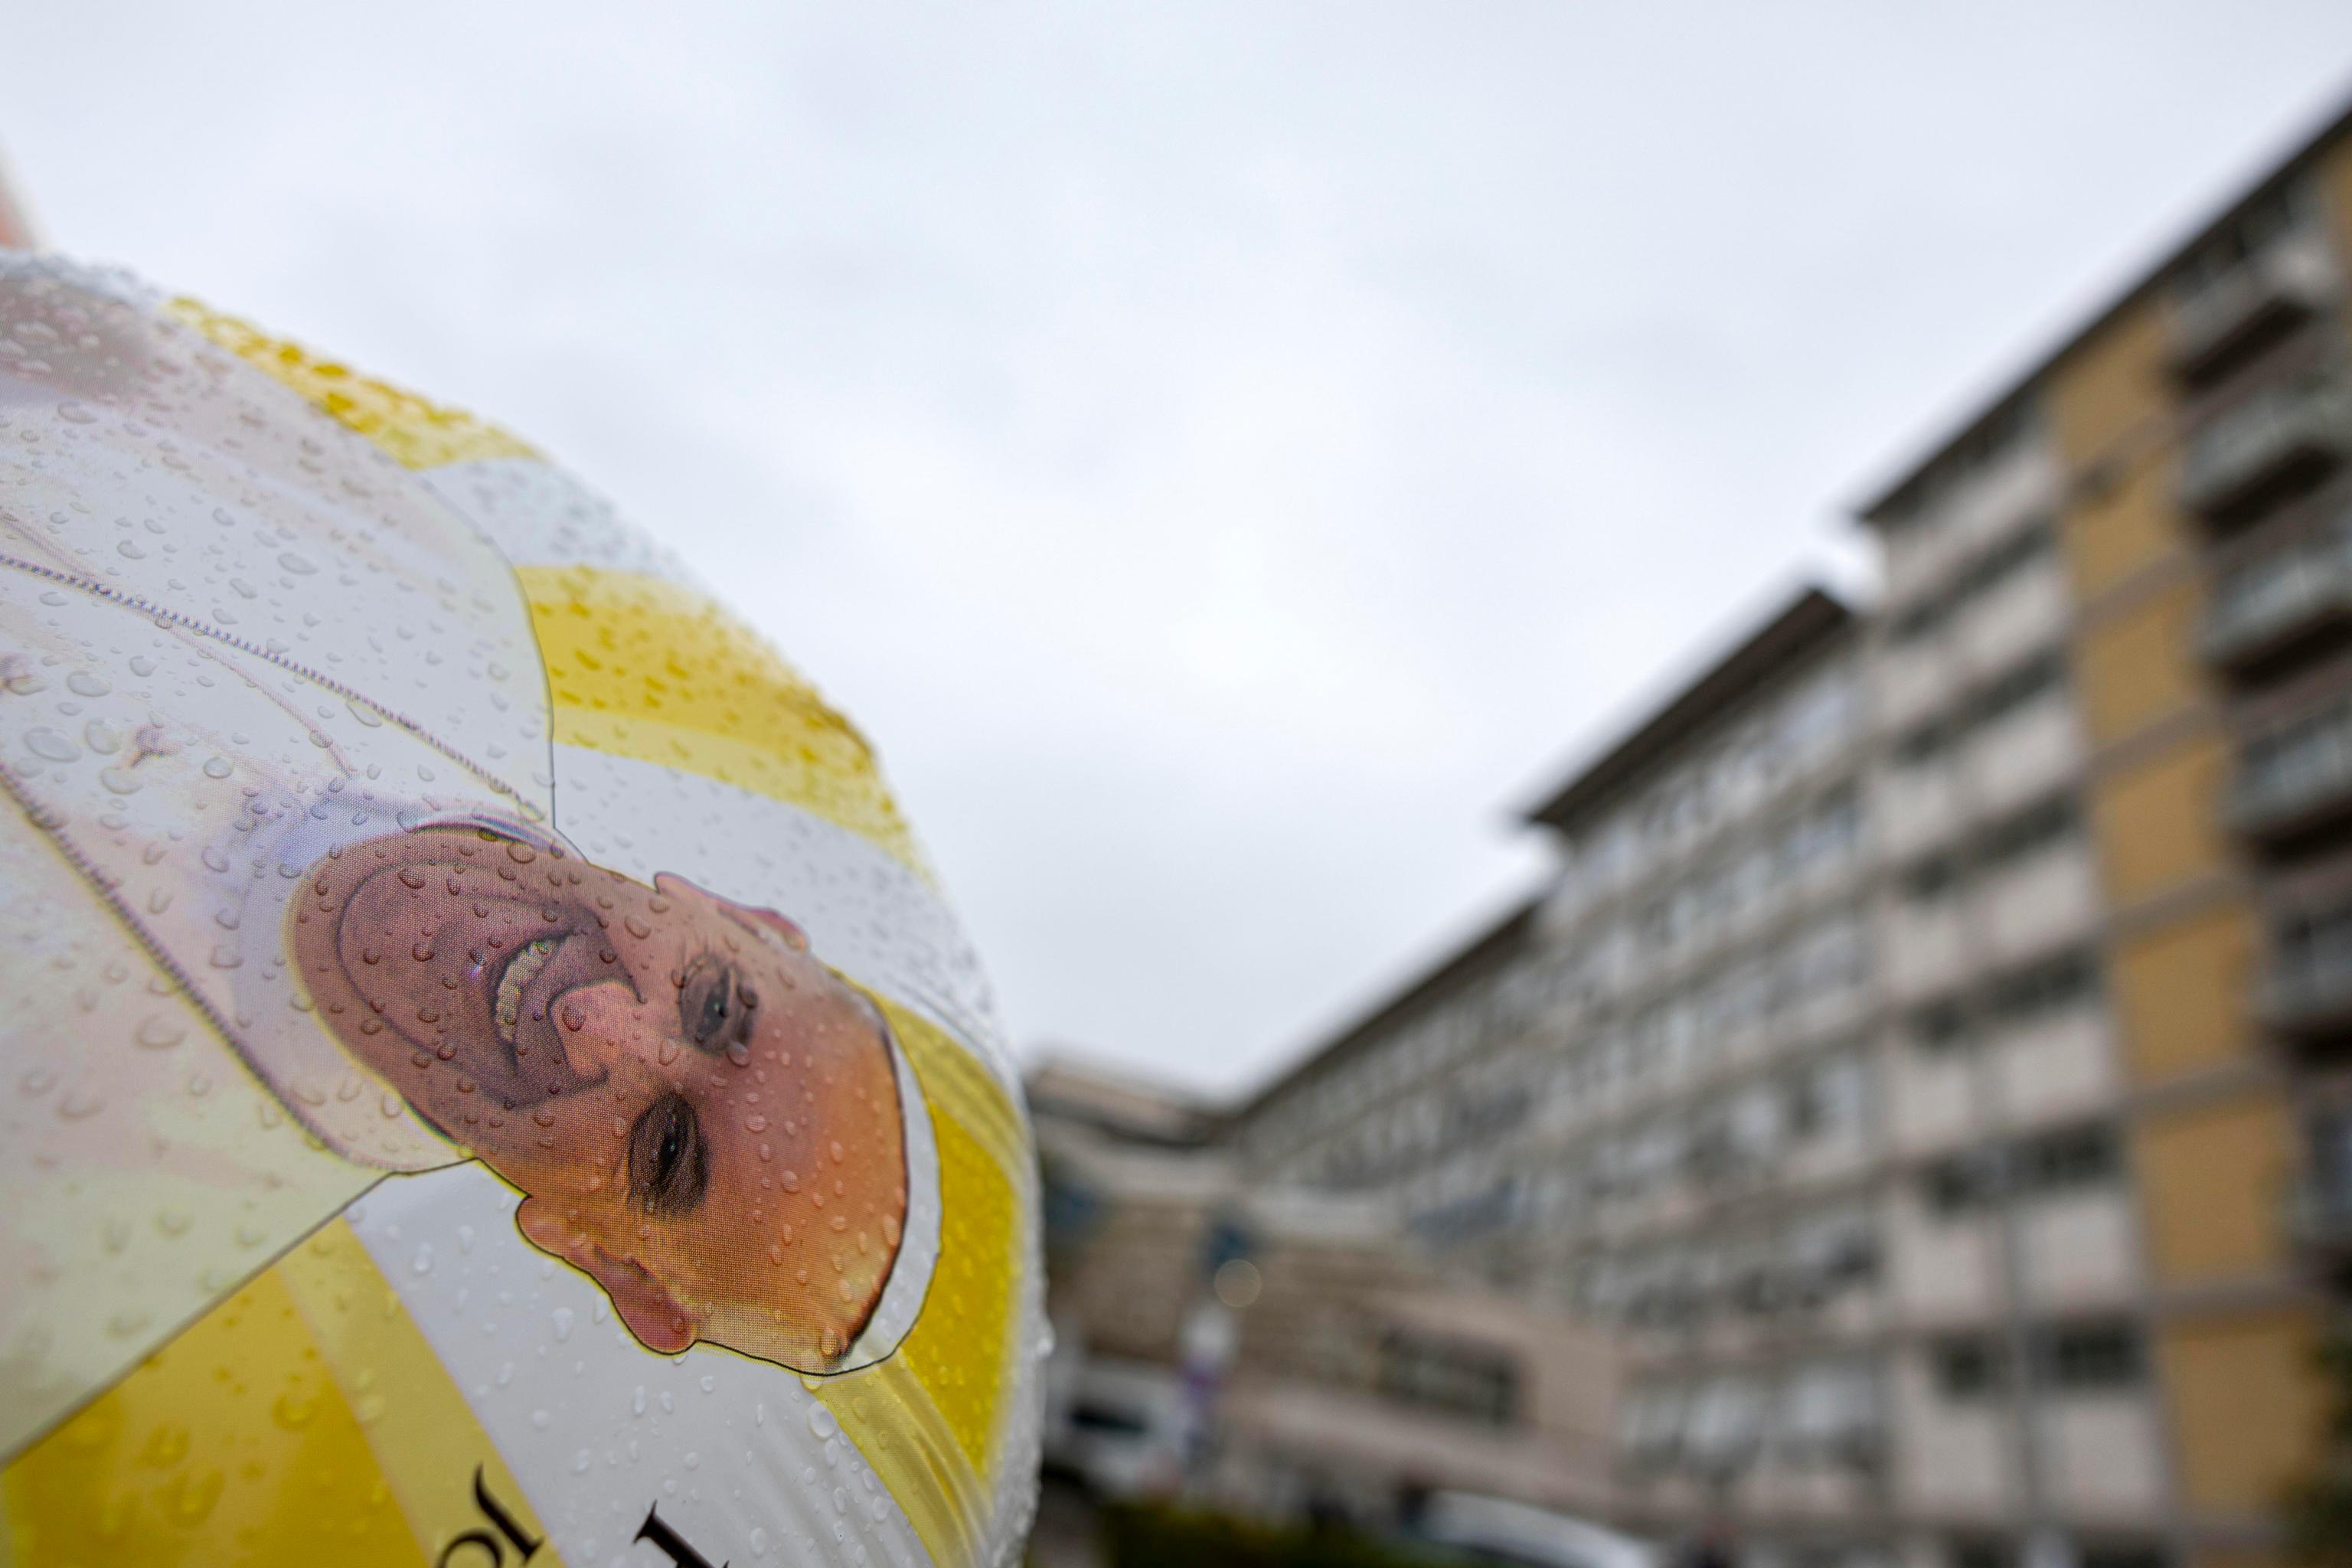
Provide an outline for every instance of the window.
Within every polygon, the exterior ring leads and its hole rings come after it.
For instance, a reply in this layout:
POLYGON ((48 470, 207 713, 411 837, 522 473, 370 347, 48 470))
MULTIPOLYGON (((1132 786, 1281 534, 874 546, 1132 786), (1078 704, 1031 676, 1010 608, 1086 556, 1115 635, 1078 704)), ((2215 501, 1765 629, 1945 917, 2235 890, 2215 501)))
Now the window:
POLYGON ((1959 865, 1957 857, 1948 854, 1933 856, 1914 864, 1903 872, 1902 886, 1906 897, 1915 902, 1928 902, 1943 899, 1956 889, 1960 879, 1959 865))
POLYGON ((1696 1029, 1694 1003, 1685 997, 1652 1006, 1636 1016, 1631 1026, 1631 1078, 1639 1080, 1654 1074, 1670 1077, 1682 1067, 1696 1029))
POLYGON ((2037 410, 2022 395, 1997 408, 1919 473, 1877 513, 1877 521, 1891 534, 1919 527, 1934 520, 1946 499, 2003 459, 2033 433, 2037 410))
POLYGON ((2327 907, 2291 916, 2280 928, 2277 942, 2282 968, 2289 969, 2336 968, 2352 958, 2352 903, 2327 907))
POLYGON ((2293 626, 2318 606, 2333 602, 2347 566, 2352 566, 2352 509, 2339 506, 2336 514, 2284 544, 2242 563, 2222 574, 2215 586, 2209 621, 2212 635, 2227 645, 2240 638, 2259 641, 2279 629, 2293 626))
POLYGON ((1964 1537, 1953 1542, 1949 1549, 1950 1568, 2020 1568, 2021 1554, 2013 1542, 1989 1537, 1964 1537))
POLYGON ((1770 987, 1770 973, 1763 962, 1748 961, 1725 971, 1706 991, 1701 1005, 1702 1030, 1710 1038, 1722 1041, 1752 1029, 1766 1009, 1770 987))
POLYGON ((1950 1155, 1928 1166, 1921 1174, 1923 1195, 1931 1212, 1948 1215, 1962 1213, 1989 1200, 1994 1188, 1988 1162, 1979 1155, 1950 1155))
POLYGON ((1869 1364, 1854 1361, 1826 1361, 1801 1366, 1790 1376, 1781 1398, 1777 1447, 1793 1457, 1853 1460, 1863 1458, 1875 1447, 1879 1432, 1876 1383, 1869 1364))
POLYGON ((1703 1470, 1727 1474, 1742 1467, 1752 1457, 1762 1432, 1769 1403, 1767 1389, 1756 1378, 1736 1374, 1717 1378, 1700 1388, 1693 1399, 1684 1436, 1684 1450, 1693 1464, 1703 1470))
POLYGON ((1853 679, 1841 668, 1822 675, 1793 695, 1773 722, 1775 747, 1788 756, 1801 762, 1824 753, 1848 734, 1859 707, 1853 679))
POLYGON ((1989 985, 1983 1001, 1989 1019, 2000 1026, 2019 1026, 2055 1010, 2083 1001, 2097 987, 2094 958, 2086 952, 2074 950, 2009 973, 1989 985))
POLYGON ((1675 1325, 1686 1321, 1697 1308, 1698 1300, 1692 1258, 1678 1249, 1667 1248, 1638 1258, 1628 1265, 1629 1284, 1625 1288, 1624 1316, 1629 1322, 1643 1326, 1675 1325))
POLYGON ((1893 752, 1898 763, 1916 767, 1932 761, 1977 730, 1997 723, 2017 710, 2061 688, 2064 678, 2063 658, 2053 651, 2029 660, 1981 688, 1941 717, 1920 724, 1897 740, 1893 752))
POLYGON ((2258 800, 2297 801, 2331 786, 2352 771, 2352 705, 2336 702, 2248 742, 2244 749, 2244 787, 2249 797, 2258 800))
POLYGON ((1970 603, 1993 590, 2021 569, 2052 554, 2053 533, 2048 520, 2039 520, 2004 539, 1952 576, 1944 590, 1900 613, 1890 625, 1890 637, 1898 644, 1914 641, 1934 634, 1970 603))
POLYGON ((1983 834, 1974 848, 1978 869, 1990 869, 2057 846, 2077 835, 2080 816, 2073 799, 2062 796, 2017 813, 1983 834))
POLYGON ((1933 1051, 1951 1048, 1965 1042, 1969 1027, 1967 1011, 1958 1000, 1948 998, 1920 1008, 1911 1016, 1910 1029, 1915 1043, 1923 1049, 1933 1051))
POLYGON ((1935 1383, 1939 1393, 1949 1401, 1973 1400, 1990 1395, 2007 1382, 2008 1358, 2005 1347, 1985 1336, 1968 1336, 1943 1341, 1931 1350, 1935 1383))
POLYGON ((1736 1159, 1742 1163, 1759 1163, 1777 1154, 1786 1136, 1785 1097, 1769 1084, 1753 1084, 1732 1097, 1726 1110, 1726 1131, 1736 1159))
POLYGON ((1993 681, 1979 692, 1971 705, 1971 726, 1979 728, 1995 722, 2060 687, 2064 675, 2060 656, 2053 653, 2030 660, 1993 681))
POLYGON ((2133 1385, 2142 1378, 2143 1349, 2137 1328, 2126 1321, 2057 1326, 2043 1330, 2035 1336, 2034 1351, 2037 1375, 2053 1388, 2073 1391, 2096 1391, 2133 1385))
POLYGON ((1634 1392, 1625 1403, 1619 1428, 1619 1444, 1628 1459, 1639 1465, 1660 1465, 1670 1461, 1680 1439, 1688 1397, 1684 1390, 1654 1386, 1634 1392))
POLYGON ((1378 1384, 1383 1393, 1404 1403, 1433 1408, 1499 1426, 1512 1424, 1520 1401, 1517 1362, 1505 1351, 1486 1345, 1433 1339, 1396 1331, 1383 1338, 1378 1384))
POLYGON ((1751 1315, 1763 1315, 1776 1310, 1782 1301, 1780 1256, 1777 1243, 1769 1236, 1751 1236, 1725 1247, 1721 1255, 1722 1285, 1725 1298, 1734 1308, 1751 1315))
POLYGON ((1678 1118, 1663 1118, 1639 1130, 1627 1146, 1623 1173, 1627 1187, 1637 1190, 1672 1176, 1683 1162, 1688 1147, 1687 1130, 1678 1118))
POLYGON ((1948 721, 1930 721, 1910 730, 1897 740, 1894 748, 1894 755, 1898 763, 1911 767, 1922 766, 1936 760, 1949 745, 1956 737, 1955 727, 1948 721))
POLYGON ((1817 1306, 1839 1293, 1845 1287, 1874 1277, 1880 1261, 1876 1227, 1870 1210, 1860 1207, 1840 1207, 1814 1214, 1790 1226, 1785 1245, 1781 1283, 1787 1294, 1800 1305, 1817 1306))
POLYGON ((2012 1155, 2016 1185, 2021 1192, 2045 1194, 2113 1180, 2120 1165, 2115 1136, 2105 1125, 2089 1125, 2026 1140, 2018 1144, 2012 1155))
POLYGON ((1777 879, 1800 878, 1818 865, 1835 861, 1851 850, 1859 837, 1860 807, 1852 792, 1841 791, 1790 823, 1772 847, 1772 873, 1777 879))
POLYGON ((2148 1542, 2112 1541, 2078 1545, 2075 1568, 2166 1568, 2168 1558, 2162 1547, 2148 1542))
POLYGON ((2303 226, 2310 201, 2302 186, 2291 184, 2265 195, 2182 261, 2176 275, 2176 284, 2183 293, 2192 295, 2223 278, 2303 226))
POLYGON ((1792 1129, 1800 1137, 1837 1138, 1859 1130, 1868 1092, 1867 1068, 1858 1053, 1845 1050, 1797 1075, 1792 1089, 1792 1129))

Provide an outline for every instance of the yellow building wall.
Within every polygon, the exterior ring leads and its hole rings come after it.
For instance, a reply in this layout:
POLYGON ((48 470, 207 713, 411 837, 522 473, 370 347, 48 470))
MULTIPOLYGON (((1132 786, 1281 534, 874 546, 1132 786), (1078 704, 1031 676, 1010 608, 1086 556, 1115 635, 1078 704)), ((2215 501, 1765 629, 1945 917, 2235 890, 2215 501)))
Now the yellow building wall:
POLYGON ((2320 161, 2315 180, 2331 216, 2336 247, 2339 258, 2352 259, 2352 137, 2341 142, 2320 161))
POLYGON ((2231 850, 2220 819, 2231 763, 2229 749, 2221 734, 2207 731, 2175 744, 2130 768, 2111 774, 2094 786, 2092 814, 2111 900, 2124 908, 2231 863, 2231 850))
POLYGON ((2085 722, 2095 744, 2110 743, 2196 705, 2210 689, 2196 650, 2196 633, 2204 598, 2196 578, 2184 574, 2157 591, 2087 626, 2078 639, 2076 667, 2085 722))
POLYGON ((2114 950, 2111 972, 2128 1075, 2137 1084, 2157 1083, 2238 1057, 2248 1043, 2246 1007, 2259 952, 2259 927, 2249 907, 2232 899, 2121 941, 2114 950))
POLYGON ((2285 1207, 2293 1157, 2293 1134, 2284 1106, 2266 1085, 2247 1096, 2146 1116, 2133 1131, 2134 1163, 2140 1178, 2148 1258, 2158 1285, 2179 1285, 2263 1272, 2281 1263, 2286 1253, 2285 1207))
POLYGON ((2080 494, 2066 510, 2063 533, 2079 596, 2091 599, 2139 572, 2172 557, 2187 555, 2190 542, 2187 526, 2172 502, 2173 464, 2168 448, 2130 460, 2108 489, 2080 494))
POLYGON ((2053 436, 2070 472, 2076 472, 2105 458, 2150 416, 2163 412, 2172 393, 2165 359, 2165 321, 2159 300, 2148 298, 2128 308, 2074 348, 2048 373, 2046 385, 2053 436))
POLYGON ((2184 1500, 2192 1511, 2212 1513, 2266 1513, 2311 1460, 2326 1417, 2326 1392, 2313 1367, 2316 1324, 2305 1308, 2287 1307, 2167 1321, 2156 1331, 2157 1361, 2168 1393, 2184 1500))

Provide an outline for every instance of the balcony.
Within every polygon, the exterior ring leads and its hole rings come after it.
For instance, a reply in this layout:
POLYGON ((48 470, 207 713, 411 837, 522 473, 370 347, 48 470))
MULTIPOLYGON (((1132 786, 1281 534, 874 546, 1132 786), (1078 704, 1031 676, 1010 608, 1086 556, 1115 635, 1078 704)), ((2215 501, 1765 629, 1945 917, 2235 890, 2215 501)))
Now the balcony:
POLYGON ((2324 243, 2309 234, 2274 241, 2259 253, 2184 291, 2177 299, 2170 326, 2169 355, 2176 373, 2190 383, 2210 378, 2252 349, 2273 340, 2325 310, 2339 286, 2324 243))
POLYGON ((2340 1268, 2352 1264, 2352 1184, 2339 1175, 2315 1172, 2297 1184, 2288 1194, 2288 1231, 2297 1247, 2340 1268))
POLYGON ((2258 990, 2255 1007, 2262 1021, 2272 1028, 2289 1035, 2312 1036, 2332 1032, 2352 1023, 2352 927, 2339 921, 2304 940, 2281 944, 2271 971, 2258 990))
POLYGON ((2209 420, 2189 437, 2181 459, 2179 498, 2185 508, 2216 520, 2250 510, 2252 503, 2295 480, 2315 478, 2339 466, 2352 450, 2352 397, 2339 375, 2319 371, 2267 385, 2209 420))
POLYGON ((2352 808, 2352 714, 2333 709, 2248 745, 2240 773, 2230 789, 2223 814, 2231 829, 2244 837, 2266 843, 2280 843, 2336 821, 2352 808))
POLYGON ((2348 518, 2319 534, 2239 568, 2220 583, 2200 634, 2200 647, 2206 661, 2219 668, 2242 671, 2321 632, 2352 624, 2352 531, 2347 531, 2348 518))

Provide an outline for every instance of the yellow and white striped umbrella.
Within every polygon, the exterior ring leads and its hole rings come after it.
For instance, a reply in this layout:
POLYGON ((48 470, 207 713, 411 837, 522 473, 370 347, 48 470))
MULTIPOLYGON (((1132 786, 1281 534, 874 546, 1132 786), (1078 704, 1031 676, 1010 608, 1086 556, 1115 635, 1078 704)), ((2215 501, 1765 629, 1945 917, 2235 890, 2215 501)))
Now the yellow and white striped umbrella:
POLYGON ((1034 1503, 1043 1323, 1030 1133, 979 965, 858 732, 657 543, 513 436, 125 278, 45 259, 0 256, 0 1563, 1009 1563, 1034 1503))

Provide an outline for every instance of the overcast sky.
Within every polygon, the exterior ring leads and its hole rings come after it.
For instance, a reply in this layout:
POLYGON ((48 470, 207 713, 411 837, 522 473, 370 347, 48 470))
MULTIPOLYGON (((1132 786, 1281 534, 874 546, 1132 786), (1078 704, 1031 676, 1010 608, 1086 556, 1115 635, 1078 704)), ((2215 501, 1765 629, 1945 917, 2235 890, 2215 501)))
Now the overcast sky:
POLYGON ((1009 5, 130 5, 16 0, 0 142, 50 244, 136 269, 516 427, 672 542, 867 729, 993 968, 1013 1034, 1217 1092, 1252 1084, 1507 903, 1542 865, 1511 813, 1806 574, 1860 562, 1843 510, 2352 89, 2352 5, 2279 3, 1902 5, 1235 4, 1009 5))

